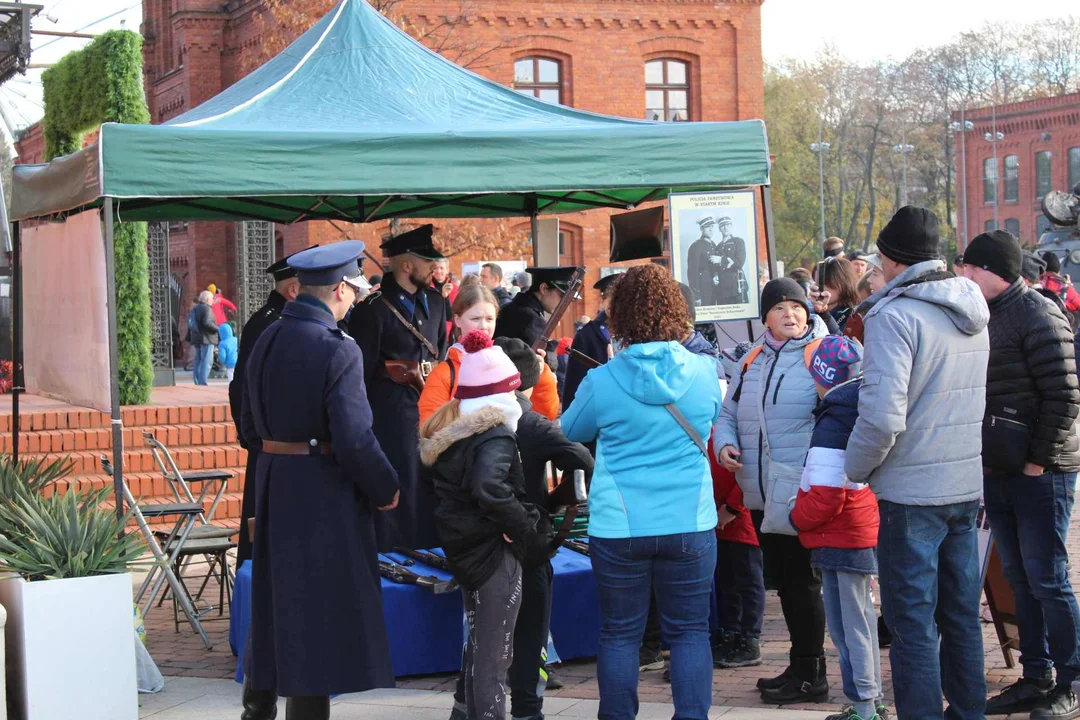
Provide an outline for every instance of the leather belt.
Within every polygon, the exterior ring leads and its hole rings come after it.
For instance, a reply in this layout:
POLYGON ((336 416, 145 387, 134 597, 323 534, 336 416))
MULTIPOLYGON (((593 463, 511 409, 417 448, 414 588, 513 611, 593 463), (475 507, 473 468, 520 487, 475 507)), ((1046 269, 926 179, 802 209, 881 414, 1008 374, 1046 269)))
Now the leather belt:
POLYGON ((332 445, 328 442, 320 442, 314 439, 308 442, 285 442, 263 439, 261 451, 268 454, 277 455, 293 455, 297 456, 310 455, 332 455, 332 445))

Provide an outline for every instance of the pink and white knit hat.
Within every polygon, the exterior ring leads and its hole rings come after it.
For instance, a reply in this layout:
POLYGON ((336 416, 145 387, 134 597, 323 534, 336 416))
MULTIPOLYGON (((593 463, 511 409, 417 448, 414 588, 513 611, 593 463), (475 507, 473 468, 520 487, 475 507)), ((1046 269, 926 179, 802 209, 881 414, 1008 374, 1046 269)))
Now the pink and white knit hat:
POLYGON ((471 399, 512 392, 521 385, 521 377, 514 364, 500 347, 494 346, 491 338, 479 330, 474 330, 462 337, 461 344, 465 350, 458 375, 455 397, 459 399, 471 399))

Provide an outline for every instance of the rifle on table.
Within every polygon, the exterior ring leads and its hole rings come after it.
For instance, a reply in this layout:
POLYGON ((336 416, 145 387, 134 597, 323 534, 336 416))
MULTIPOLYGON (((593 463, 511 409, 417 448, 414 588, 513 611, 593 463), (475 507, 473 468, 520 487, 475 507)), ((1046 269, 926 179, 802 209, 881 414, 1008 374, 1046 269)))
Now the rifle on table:
POLYGON ((380 574, 383 578, 399 584, 406 584, 415 585, 429 590, 434 594, 443 594, 457 591, 459 587, 455 580, 442 580, 435 576, 421 576, 407 569, 401 564, 389 558, 387 560, 379 559, 380 574))
POLYGON ((590 549, 588 543, 584 543, 577 540, 565 540, 561 545, 565 547, 585 556, 590 556, 590 549))
POLYGON ((540 336, 532 345, 532 350, 546 349, 547 345, 551 340, 563 316, 574 300, 578 291, 582 286, 586 271, 585 267, 577 267, 559 303, 552 312, 540 336))
POLYGON ((395 547, 394 552, 421 563, 427 566, 450 572, 451 570, 447 558, 424 550, 412 550, 400 547, 395 547))

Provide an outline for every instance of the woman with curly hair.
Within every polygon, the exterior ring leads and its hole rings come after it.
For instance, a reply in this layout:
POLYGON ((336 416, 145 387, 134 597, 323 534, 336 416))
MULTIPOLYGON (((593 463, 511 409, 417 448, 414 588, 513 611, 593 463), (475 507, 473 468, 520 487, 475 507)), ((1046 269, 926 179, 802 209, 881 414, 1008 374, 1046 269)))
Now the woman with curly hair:
POLYGON ((703 720, 708 716, 712 693, 712 662, 708 623, 712 577, 716 560, 716 509, 704 443, 721 410, 722 399, 713 358, 693 354, 680 343, 687 333, 689 309, 676 281, 657 264, 631 267, 614 287, 608 320, 611 337, 621 349, 609 363, 588 372, 562 418, 563 429, 570 440, 597 443, 597 462, 591 485, 589 530, 592 566, 597 580, 601 614, 601 627, 598 675, 601 720, 636 716, 639 651, 653 587, 656 595, 664 636, 671 648, 672 689, 676 718, 703 720))

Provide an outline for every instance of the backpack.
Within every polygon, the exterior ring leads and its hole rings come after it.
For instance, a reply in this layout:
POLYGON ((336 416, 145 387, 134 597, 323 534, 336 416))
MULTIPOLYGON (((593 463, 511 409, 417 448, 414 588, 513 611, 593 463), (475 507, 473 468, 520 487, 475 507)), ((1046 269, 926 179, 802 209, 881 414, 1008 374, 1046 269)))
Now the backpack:
POLYGON ((191 309, 187 318, 187 326, 189 334, 189 339, 192 333, 198 332, 198 326, 196 316, 197 306, 191 309))
MULTIPOLYGON (((734 396, 735 401, 738 402, 741 397, 741 391, 744 377, 746 372, 753 363, 763 353, 763 345, 759 344, 750 349, 741 361, 741 368, 738 386, 734 396)), ((817 338, 808 343, 803 350, 804 362, 809 372, 812 371, 812 365, 814 353, 824 338, 817 338)))

